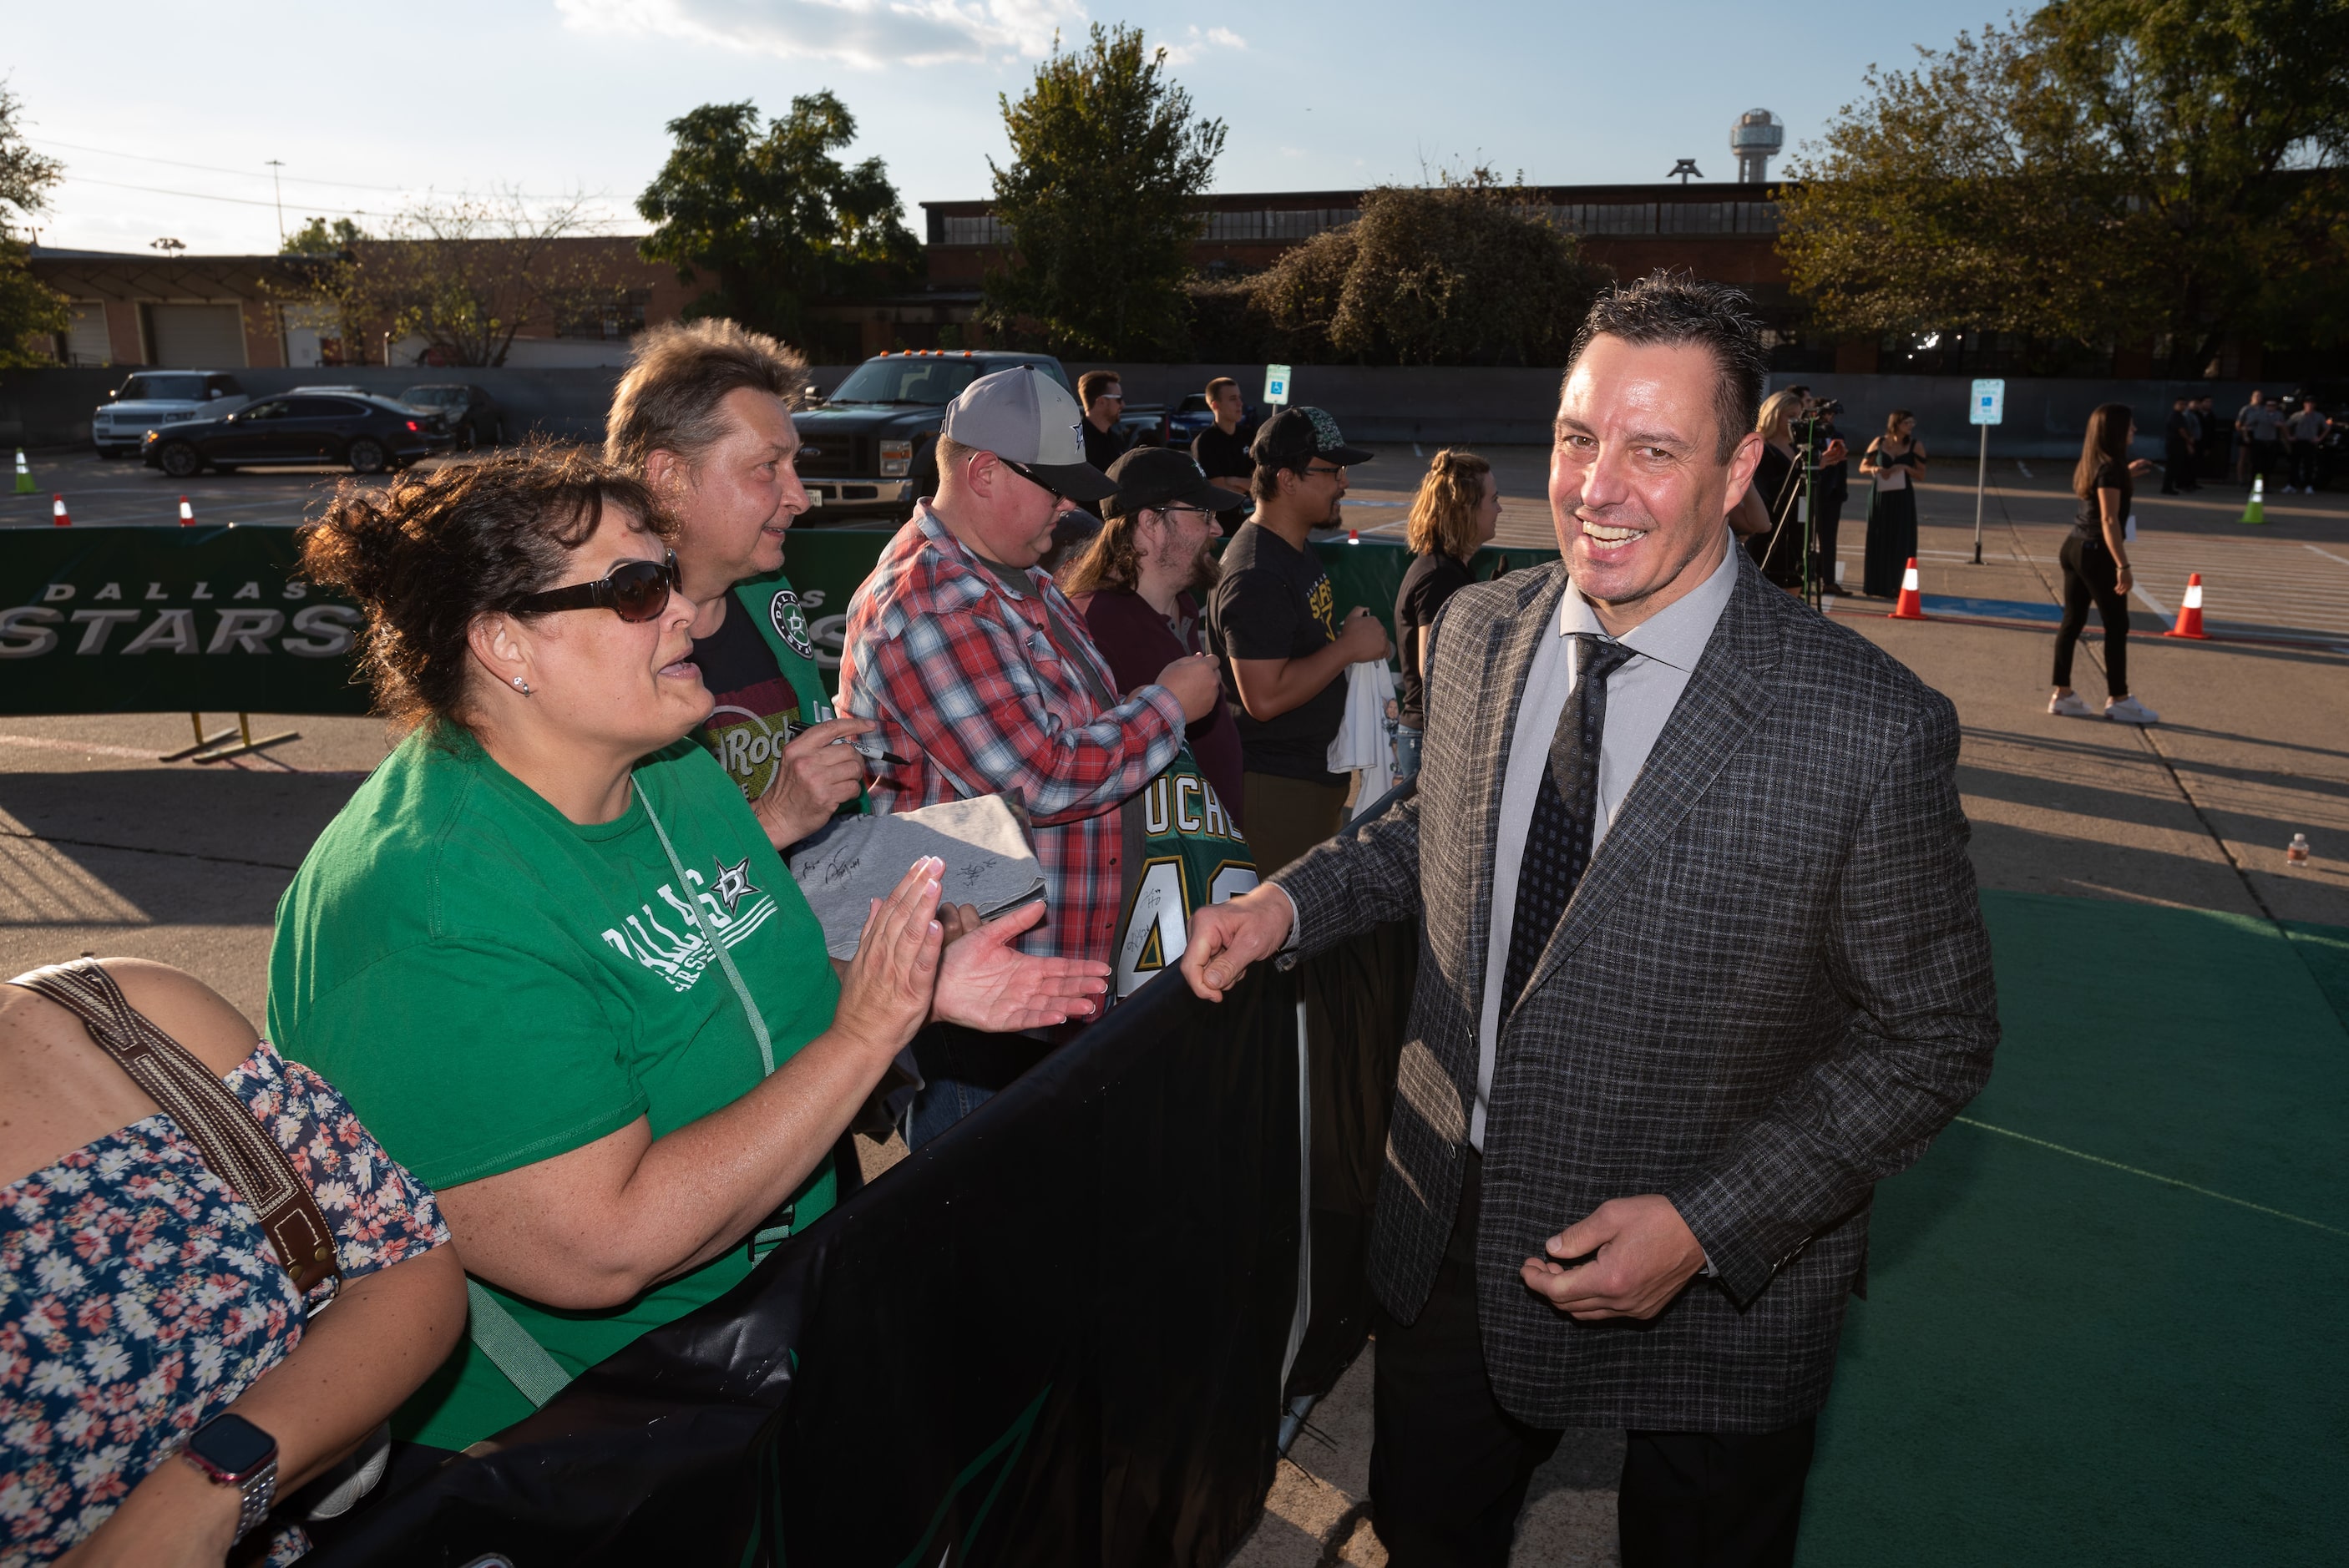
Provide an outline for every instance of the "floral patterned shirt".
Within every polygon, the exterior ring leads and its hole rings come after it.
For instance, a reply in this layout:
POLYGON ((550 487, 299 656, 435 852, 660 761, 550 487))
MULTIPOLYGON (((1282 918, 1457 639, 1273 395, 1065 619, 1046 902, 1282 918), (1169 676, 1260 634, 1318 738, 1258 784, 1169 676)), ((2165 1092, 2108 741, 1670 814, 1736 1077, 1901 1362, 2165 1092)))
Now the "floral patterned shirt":
MULTIPOLYGON (((0 1568, 48 1562, 92 1533, 143 1477, 296 1346, 308 1315, 330 1300, 331 1278, 303 1298, 279 1263, 254 1212, 209 1170, 173 1117, 160 1111, 119 1130, 0 1190, 0 1568)), ((347 1283, 445 1243, 450 1238, 431 1193, 378 1145, 335 1088, 264 1041, 224 1081, 286 1151, 336 1235, 338 1265, 347 1283)), ((308 1544, 296 1527, 272 1541, 272 1562, 290 1561, 308 1544)))

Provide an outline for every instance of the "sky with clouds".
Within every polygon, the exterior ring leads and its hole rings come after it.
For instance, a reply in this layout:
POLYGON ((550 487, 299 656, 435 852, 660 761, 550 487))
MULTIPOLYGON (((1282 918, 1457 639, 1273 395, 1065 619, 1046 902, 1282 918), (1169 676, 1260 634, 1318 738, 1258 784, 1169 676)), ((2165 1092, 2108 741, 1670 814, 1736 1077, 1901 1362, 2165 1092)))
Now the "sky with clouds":
POLYGON ((285 218, 352 212, 364 226, 421 195, 516 190, 533 201, 583 194, 610 232, 639 232, 631 203, 666 156, 665 122, 704 102, 749 100, 781 114, 793 95, 832 88, 860 123, 854 155, 885 158, 919 233, 919 201, 987 195, 989 159, 1006 158, 998 94, 1018 95, 1055 39, 1081 41, 1091 21, 1132 23, 1168 50, 1174 77, 1229 132, 1216 182, 1221 191, 1351 189, 1482 162, 1540 184, 1653 181, 1684 156, 1716 181, 1732 174, 1726 135, 1736 115, 1758 105, 1785 119, 1790 151, 1856 96, 1870 63, 1897 66, 2005 11, 1976 1, 1832 0, 1779 13, 1719 0, 1594 5, 1579 0, 1497 0, 1488 4, 1092 5, 1071 0, 466 0, 336 7, 210 0, 197 9, 129 0, 97 11, 24 0, 0 36, 0 65, 36 146, 65 162, 67 180, 37 223, 44 244, 134 251, 166 234, 199 252, 274 251, 279 223, 268 160, 279 160, 285 218))

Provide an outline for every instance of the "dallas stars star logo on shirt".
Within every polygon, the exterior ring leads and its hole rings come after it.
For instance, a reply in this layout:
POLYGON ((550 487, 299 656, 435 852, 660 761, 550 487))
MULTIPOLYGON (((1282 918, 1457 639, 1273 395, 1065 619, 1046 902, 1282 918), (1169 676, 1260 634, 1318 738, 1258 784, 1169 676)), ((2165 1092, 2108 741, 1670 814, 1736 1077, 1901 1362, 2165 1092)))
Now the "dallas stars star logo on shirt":
POLYGON ((747 857, 737 864, 729 867, 721 859, 716 860, 719 876, 711 891, 715 897, 724 901, 729 917, 732 917, 741 899, 762 891, 754 886, 746 873, 750 860, 747 857))

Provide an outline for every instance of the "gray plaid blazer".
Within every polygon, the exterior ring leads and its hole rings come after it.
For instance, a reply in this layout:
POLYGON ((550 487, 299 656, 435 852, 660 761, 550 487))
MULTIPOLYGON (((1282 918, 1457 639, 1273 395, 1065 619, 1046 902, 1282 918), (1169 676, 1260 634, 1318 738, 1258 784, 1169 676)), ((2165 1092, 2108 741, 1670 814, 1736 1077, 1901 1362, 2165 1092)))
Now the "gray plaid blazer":
MULTIPOLYGON (((1483 1343, 1492 1384, 1504 1408, 1530 1424, 1744 1432, 1774 1430, 1816 1412, 1827 1398, 1846 1297, 1863 1282, 1872 1183, 1905 1169, 1987 1080, 1998 1033, 1992 968, 1953 774, 1960 737, 1952 705, 1885 653, 1766 583, 1741 553, 1738 581, 1710 644, 1501 1033, 1486 1128, 1476 1275, 1483 1343), (1655 1192, 1671 1198, 1714 1264, 1652 1321, 1575 1322, 1526 1289, 1518 1268, 1552 1234, 1609 1198, 1655 1192)), ((1444 608, 1430 674, 1418 795, 1318 849, 1276 877, 1296 903, 1303 953, 1390 919, 1418 923, 1421 954, 1368 1263, 1371 1288, 1401 1322, 1413 1321, 1428 1296, 1455 1213, 1477 1072, 1477 1028, 1505 763, 1535 645, 1553 630, 1567 573, 1557 564, 1460 590, 1444 608)))

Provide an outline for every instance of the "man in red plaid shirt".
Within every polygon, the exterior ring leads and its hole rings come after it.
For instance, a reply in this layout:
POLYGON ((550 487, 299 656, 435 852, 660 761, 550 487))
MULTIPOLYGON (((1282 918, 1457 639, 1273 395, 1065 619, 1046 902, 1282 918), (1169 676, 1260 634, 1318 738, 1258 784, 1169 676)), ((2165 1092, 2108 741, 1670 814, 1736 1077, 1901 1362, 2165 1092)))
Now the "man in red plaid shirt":
MULTIPOLYGON (((1187 722, 1205 717, 1220 697, 1216 663, 1206 655, 1175 660, 1152 683, 1122 698, 1081 619, 1036 563, 1050 546, 1055 521, 1081 502, 1100 502, 1117 486, 1084 461, 1075 399, 1050 377, 1025 366, 978 378, 947 407, 937 448, 939 490, 900 531, 850 603, 841 671, 842 711, 878 721, 880 748, 909 763, 879 762, 869 791, 877 810, 898 810, 997 792, 1017 793, 1029 814, 1046 884, 1048 923, 1022 941, 1028 951, 1108 961, 1122 894, 1120 808, 1174 759, 1187 722)), ((940 1076, 924 1066, 933 1084, 916 1102, 909 1141, 949 1124, 987 1096, 948 1063, 940 1076)))

